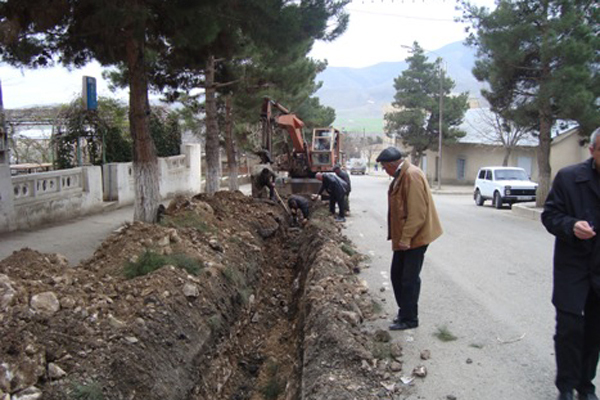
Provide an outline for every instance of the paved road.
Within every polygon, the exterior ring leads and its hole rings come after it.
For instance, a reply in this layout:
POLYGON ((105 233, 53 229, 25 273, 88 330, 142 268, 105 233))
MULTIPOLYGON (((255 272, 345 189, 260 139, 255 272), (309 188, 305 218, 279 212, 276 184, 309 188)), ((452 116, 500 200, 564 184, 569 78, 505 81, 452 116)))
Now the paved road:
MULTIPOLYGON (((418 397, 409 397, 429 400, 446 399, 449 394, 461 400, 546 400, 555 398, 553 342, 554 312, 550 302, 551 290, 551 262, 553 239, 538 221, 517 217, 509 209, 497 210, 490 206, 476 207, 470 195, 440 195, 434 197, 446 233, 427 250, 422 277, 423 283, 420 306, 420 327, 415 330, 391 333, 401 340, 405 347, 404 370, 408 375, 417 364, 424 364, 430 372, 425 380, 416 382, 418 397), (458 337, 454 342, 443 342, 433 335, 443 328, 458 337), (425 349, 431 350, 431 360, 421 361, 418 354, 425 349)), ((383 301, 389 316, 394 315, 396 308, 389 282, 390 244, 386 240, 387 187, 390 180, 380 177, 352 176, 351 214, 344 233, 353 240, 361 252, 371 255, 371 267, 361 273, 377 298, 383 301)), ((387 329, 389 320, 382 319, 375 324, 387 329)))

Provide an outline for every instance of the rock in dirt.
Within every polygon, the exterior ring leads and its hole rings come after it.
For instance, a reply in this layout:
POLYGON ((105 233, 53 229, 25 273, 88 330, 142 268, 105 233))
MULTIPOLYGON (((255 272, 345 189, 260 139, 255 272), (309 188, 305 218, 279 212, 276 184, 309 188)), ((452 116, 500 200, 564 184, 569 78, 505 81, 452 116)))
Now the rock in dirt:
POLYGON ((34 313, 37 313, 47 317, 49 317, 53 315, 60 310, 60 303, 57 296, 54 292, 44 292, 32 296, 30 303, 31 308, 34 313))

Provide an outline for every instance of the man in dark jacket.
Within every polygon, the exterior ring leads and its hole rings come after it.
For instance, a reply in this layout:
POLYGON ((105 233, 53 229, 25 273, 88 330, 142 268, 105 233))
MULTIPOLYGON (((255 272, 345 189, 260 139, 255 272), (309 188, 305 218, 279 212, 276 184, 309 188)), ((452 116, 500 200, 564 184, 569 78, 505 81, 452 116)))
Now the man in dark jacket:
POLYGON ((327 191, 329 195, 329 206, 331 214, 335 214, 335 206, 337 202, 339 212, 339 216, 334 218, 337 222, 345 222, 345 199, 348 189, 347 184, 333 173, 317 173, 315 177, 323 183, 317 195, 313 195, 315 199, 325 191, 327 191))
POLYGON ((269 188, 269 198, 274 201, 276 200, 275 193, 275 187, 274 183, 276 176, 270 165, 266 164, 260 164, 255 166, 251 176, 252 190, 252 197, 257 198, 263 198, 264 194, 265 188, 269 188))
POLYGON ((302 196, 298 195, 291 195, 288 200, 288 205, 290 209, 294 223, 295 224, 305 225, 308 221, 310 213, 309 200, 302 196))
POLYGON ((349 195, 351 191, 351 182, 349 174, 346 171, 342 170, 340 165, 336 164, 334 167, 334 173, 345 182, 346 182, 348 188, 347 193, 344 200, 345 200, 346 212, 350 212, 349 203, 349 195))
POLYGON ((597 237, 595 229, 600 228, 600 127, 591 134, 590 148, 591 158, 584 162, 561 169, 556 176, 542 212, 542 221, 547 230, 555 236, 553 301, 556 311, 555 357, 557 366, 556 385, 560 393, 558 400, 573 400, 573 391, 577 390, 580 400, 598 400, 592 381, 595 377, 600 353, 600 241, 597 237))

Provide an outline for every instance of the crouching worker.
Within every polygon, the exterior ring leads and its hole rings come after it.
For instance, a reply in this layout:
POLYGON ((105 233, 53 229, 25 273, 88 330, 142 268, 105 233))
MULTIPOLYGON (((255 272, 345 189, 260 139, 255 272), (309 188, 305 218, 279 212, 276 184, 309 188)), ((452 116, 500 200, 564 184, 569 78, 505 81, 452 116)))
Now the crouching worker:
POLYGON ((276 200, 275 195, 275 187, 274 183, 276 176, 272 169, 270 165, 264 164, 260 164, 255 167, 251 176, 252 186, 252 198, 265 198, 266 187, 269 189, 269 198, 274 201, 276 200))
POLYGON ((331 214, 335 215, 335 205, 338 204, 339 215, 335 217, 335 221, 340 222, 345 222, 345 210, 346 212, 345 200, 348 190, 347 184, 343 180, 333 173, 319 173, 314 177, 323 183, 322 184, 318 194, 312 195, 312 199, 317 199, 325 190, 329 195, 329 206, 331 214))
POLYGON ((305 198, 301 196, 297 195, 291 195, 288 200, 288 205, 290 209, 292 216, 292 226, 304 226, 308 223, 310 211, 309 208, 309 201, 305 198))

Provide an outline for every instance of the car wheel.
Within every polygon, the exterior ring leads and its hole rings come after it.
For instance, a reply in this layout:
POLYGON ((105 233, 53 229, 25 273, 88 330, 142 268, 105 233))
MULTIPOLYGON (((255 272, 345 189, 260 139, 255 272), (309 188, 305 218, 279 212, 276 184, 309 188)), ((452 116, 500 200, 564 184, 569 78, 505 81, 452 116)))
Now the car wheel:
POLYGON ((500 195, 499 192, 495 192, 494 194, 493 203, 495 208, 497 209, 501 209, 502 207, 502 200, 500 195))
POLYGON ((481 206, 484 204, 484 200, 480 193, 480 192, 478 188, 475 192, 475 197, 474 195, 475 201, 477 206, 481 206))

